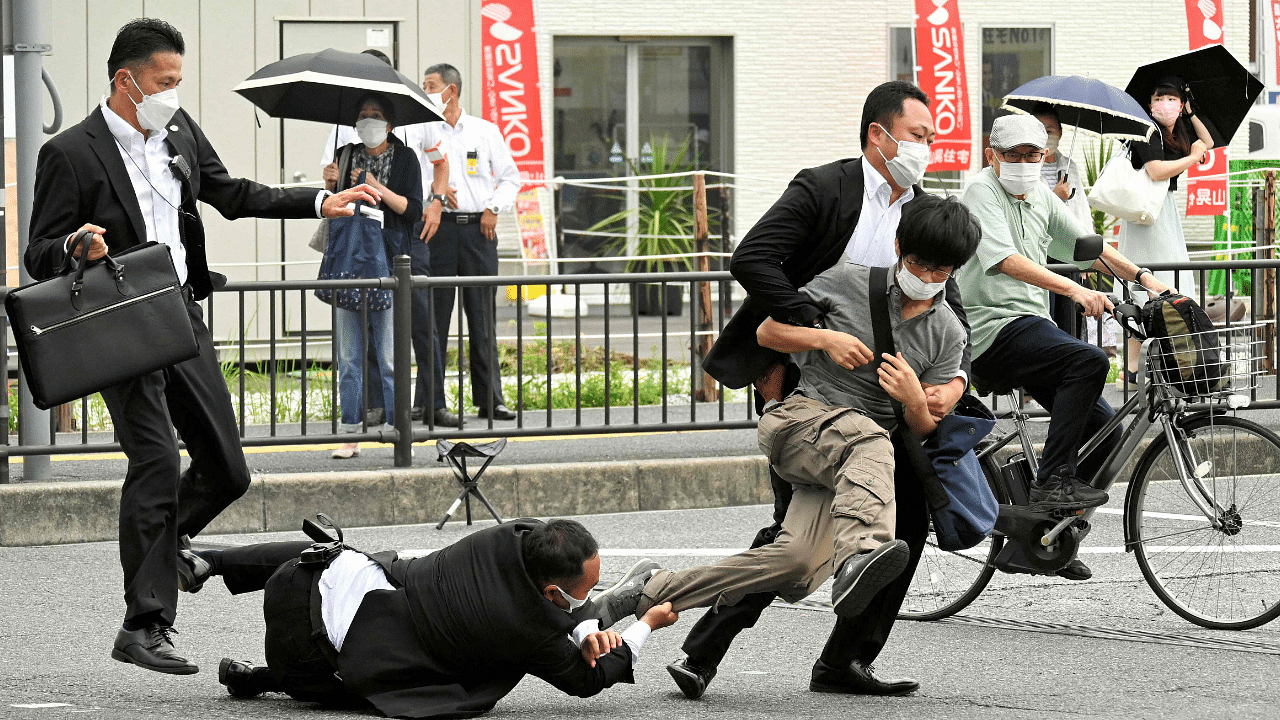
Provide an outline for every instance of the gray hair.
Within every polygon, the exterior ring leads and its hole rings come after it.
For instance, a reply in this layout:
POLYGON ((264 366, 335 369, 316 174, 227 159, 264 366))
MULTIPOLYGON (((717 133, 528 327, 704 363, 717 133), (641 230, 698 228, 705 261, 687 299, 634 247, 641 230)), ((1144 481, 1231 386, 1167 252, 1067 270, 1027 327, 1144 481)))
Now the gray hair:
POLYGON ((460 98, 462 78, 456 67, 446 63, 438 63, 427 68, 424 74, 424 78, 429 75, 434 74, 438 74, 443 82, 447 85, 454 85, 460 98))

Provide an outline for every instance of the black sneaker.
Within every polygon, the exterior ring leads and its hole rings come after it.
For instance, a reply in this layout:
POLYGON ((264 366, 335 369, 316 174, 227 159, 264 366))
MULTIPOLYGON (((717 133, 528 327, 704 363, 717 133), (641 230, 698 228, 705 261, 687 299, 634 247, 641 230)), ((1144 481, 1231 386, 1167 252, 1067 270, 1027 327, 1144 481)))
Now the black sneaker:
POLYGON ((1076 581, 1080 581, 1087 580, 1092 578, 1092 570, 1084 563, 1080 559, 1076 558, 1062 568, 1056 571, 1056 575, 1065 579, 1076 581))
POLYGON ((851 556, 843 563, 836 576, 832 589, 832 601, 834 612, 841 617, 853 617, 861 613, 876 594, 900 575, 908 564, 910 551, 906 541, 896 539, 885 543, 873 550, 851 556))
POLYGON ((1047 478, 1034 480, 1031 484, 1029 495, 1029 509, 1033 512, 1074 511, 1105 505, 1110 497, 1105 491, 1092 487, 1069 473, 1068 467, 1064 465, 1054 470, 1047 478))

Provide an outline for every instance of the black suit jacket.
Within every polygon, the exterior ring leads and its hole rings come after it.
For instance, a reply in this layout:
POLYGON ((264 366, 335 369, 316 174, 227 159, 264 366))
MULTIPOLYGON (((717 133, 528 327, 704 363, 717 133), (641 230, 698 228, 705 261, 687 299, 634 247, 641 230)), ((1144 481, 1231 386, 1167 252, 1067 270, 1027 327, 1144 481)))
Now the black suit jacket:
MULTIPOLYGON (((68 236, 86 222, 106 228, 103 238, 113 254, 147 241, 145 227, 137 197, 118 147, 99 106, 84 120, 45 143, 38 156, 29 244, 24 259, 28 271, 38 280, 56 275, 65 259, 64 244, 68 236)), ((205 251, 205 236, 196 201, 208 203, 229 219, 245 217, 282 218, 315 217, 316 189, 279 190, 242 178, 231 178, 202 130, 183 109, 171 118, 166 140, 175 155, 183 156, 192 174, 184 186, 179 224, 187 252, 188 281, 196 299, 202 299, 226 279, 209 271, 205 251)))
POLYGON ((568 614, 545 599, 525 572, 520 539, 541 521, 520 519, 482 530, 426 557, 400 561, 391 554, 370 555, 384 566, 397 589, 367 593, 354 619, 338 657, 339 673, 347 690, 368 700, 378 711, 393 717, 472 717, 488 711, 528 673, 537 676, 570 695, 588 697, 617 682, 633 682, 631 653, 625 643, 589 667, 568 635, 575 625, 568 614))
MULTIPOLYGON (((706 371, 729 388, 742 388, 763 376, 772 364, 786 360, 787 355, 759 346, 755 332, 767 316, 787 324, 810 325, 822 315, 818 307, 797 290, 841 259, 859 219, 864 192, 863 172, 860 156, 800 171, 777 202, 760 218, 735 249, 728 269, 749 294, 728 323, 702 365, 706 371)), ((951 278, 946 285, 946 299, 967 330, 968 325, 957 284, 951 278)), ((969 350, 966 344, 961 369, 969 373, 969 350)), ((923 194, 918 186, 913 188, 917 197, 923 194)))

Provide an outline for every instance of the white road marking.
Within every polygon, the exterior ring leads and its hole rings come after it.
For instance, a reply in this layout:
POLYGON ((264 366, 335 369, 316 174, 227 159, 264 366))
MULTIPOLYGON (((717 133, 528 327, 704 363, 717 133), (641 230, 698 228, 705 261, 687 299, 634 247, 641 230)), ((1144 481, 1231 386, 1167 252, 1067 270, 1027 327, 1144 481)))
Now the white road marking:
POLYGON ((71 707, 71 704, 65 703, 30 703, 28 704, 11 704, 10 707, 25 709, 43 709, 63 707, 71 707))

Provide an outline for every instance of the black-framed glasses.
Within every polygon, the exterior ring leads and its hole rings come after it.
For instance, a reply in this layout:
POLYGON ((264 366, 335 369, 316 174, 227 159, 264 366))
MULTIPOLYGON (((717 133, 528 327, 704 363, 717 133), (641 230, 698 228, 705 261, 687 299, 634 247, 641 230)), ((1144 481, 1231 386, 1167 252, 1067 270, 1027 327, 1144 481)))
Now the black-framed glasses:
POLYGON ((922 273, 931 273, 935 275, 940 274, 944 276, 944 281, 953 277, 952 273, 942 269, 940 267, 919 262, 909 258, 903 258, 904 262, 922 273))
POLYGON ((1045 151, 1034 151, 1026 153, 1020 153, 1009 151, 996 151, 1004 161, 1012 163, 1020 163, 1024 162, 1033 163, 1042 162, 1045 155, 1045 151))

